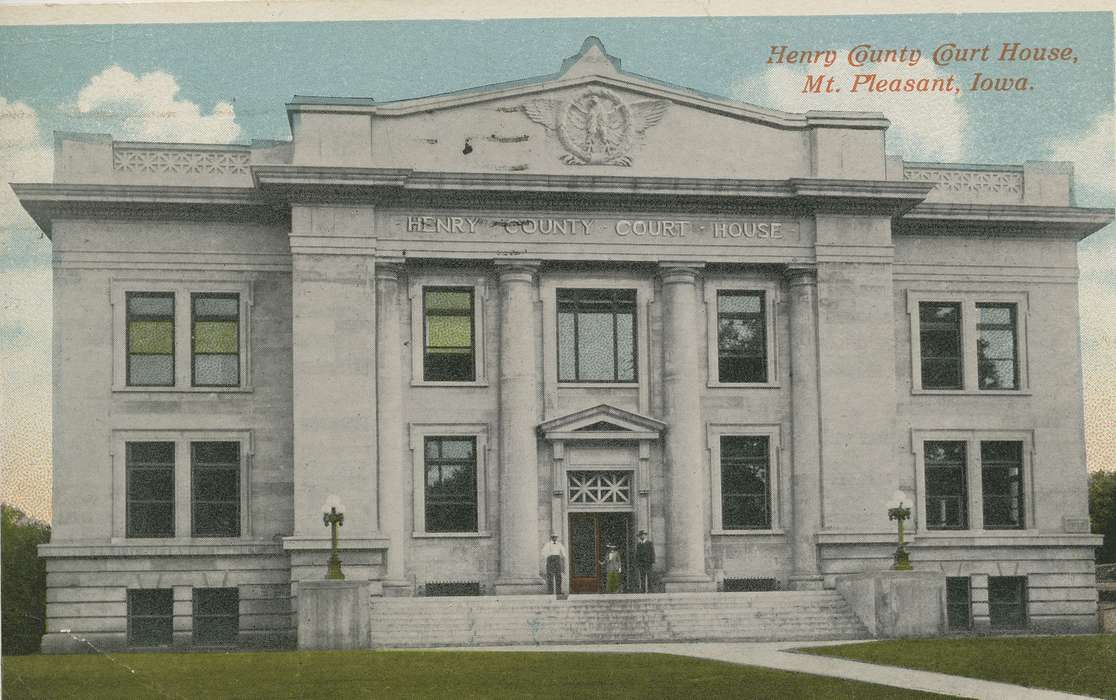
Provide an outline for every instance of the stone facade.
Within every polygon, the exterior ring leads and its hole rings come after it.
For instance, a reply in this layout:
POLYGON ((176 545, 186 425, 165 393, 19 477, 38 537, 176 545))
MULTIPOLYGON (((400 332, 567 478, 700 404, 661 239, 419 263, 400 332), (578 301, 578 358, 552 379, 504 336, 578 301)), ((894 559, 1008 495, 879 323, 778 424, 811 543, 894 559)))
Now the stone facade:
MULTIPOLYGON (((369 581, 372 596, 414 596, 445 582, 476 583, 484 594, 542 592, 540 548, 552 530, 591 568, 599 546, 646 528, 659 549, 655 581, 668 591, 712 591, 741 579, 773 579, 781 589, 834 588, 837 577, 889 567, 894 541, 887 500, 899 488, 914 502, 910 551, 915 568, 966 578, 971 629, 986 630, 1021 608, 1027 630, 1095 630, 1094 544, 1088 532, 1077 314, 1076 241, 1112 221, 1112 211, 1072 207, 1072 170, 1061 162, 1000 166, 907 163, 885 154, 886 118, 877 113, 785 113, 715 99, 628 73, 592 38, 551 77, 393 103, 296 97, 288 106, 293 141, 235 146, 121 143, 100 135, 59 134, 54 183, 13 186, 54 245, 54 541, 40 549, 48 564, 48 651, 133 644, 169 614, 173 644, 195 644, 207 617, 196 589, 229 589, 236 636, 244 643, 290 645, 296 632, 299 582, 322 578, 329 547, 321 506, 331 494, 345 500, 341 555, 348 578, 369 581), (129 370, 146 327, 128 302, 139 292, 174 298, 170 386, 137 386, 129 370), (197 386, 204 332, 199 295, 237 299, 234 380, 227 386, 197 386), (956 309, 958 386, 937 389, 924 375, 934 361, 919 312, 929 303, 956 309), (469 298, 467 347, 456 361, 431 344, 430 288, 469 298), (237 444, 239 476, 209 512, 198 443, 237 444), (980 451, 992 443, 1020 456, 1010 470, 1011 525, 996 520, 994 459, 980 451), (927 445, 963 444, 959 493, 944 492, 927 445), (983 347, 986 305, 1011 310, 1007 359, 983 347), (134 444, 163 443, 176 456, 168 471, 138 463, 134 444), (137 523, 145 500, 170 521, 152 538, 137 523), (232 501, 236 516, 217 537, 197 530, 232 501), (142 489, 141 468, 168 475, 171 497, 142 489), (989 390, 983 378, 990 366, 1009 367, 1010 387, 989 390), (577 303, 608 304, 609 328, 577 303), (458 376, 428 376, 434 361, 454 362, 458 376), (754 304, 739 317, 719 305, 721 298, 754 304), (129 591, 171 589, 170 604, 129 591), (731 376, 735 347, 751 375, 731 376), (612 359, 579 354, 599 347, 602 332, 612 359), (445 455, 468 448, 465 467, 445 455), (470 523, 446 527, 447 512, 470 523), (721 336, 745 328, 743 343, 721 336)), ((574 586, 596 587, 595 573, 575 577, 574 586)))

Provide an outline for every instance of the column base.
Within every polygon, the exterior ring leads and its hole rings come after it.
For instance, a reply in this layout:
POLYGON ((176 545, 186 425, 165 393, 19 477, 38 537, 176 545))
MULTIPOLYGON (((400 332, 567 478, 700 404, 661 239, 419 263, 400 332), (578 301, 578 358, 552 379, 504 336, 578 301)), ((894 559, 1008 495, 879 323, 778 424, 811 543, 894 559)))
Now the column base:
POLYGON ((383 597, 412 597, 414 594, 414 587, 412 583, 405 579, 385 579, 382 581, 383 597))
POLYGON ((496 595, 519 595, 542 594, 546 594, 546 585, 544 580, 540 577, 501 577, 496 579, 494 586, 496 595))
POLYGON ((788 589, 797 591, 824 590, 824 577, 821 575, 791 575, 788 580, 788 589))
POLYGON ((716 592, 716 582, 709 576, 705 574, 685 573, 668 573, 662 577, 663 588, 666 593, 685 592, 716 592))

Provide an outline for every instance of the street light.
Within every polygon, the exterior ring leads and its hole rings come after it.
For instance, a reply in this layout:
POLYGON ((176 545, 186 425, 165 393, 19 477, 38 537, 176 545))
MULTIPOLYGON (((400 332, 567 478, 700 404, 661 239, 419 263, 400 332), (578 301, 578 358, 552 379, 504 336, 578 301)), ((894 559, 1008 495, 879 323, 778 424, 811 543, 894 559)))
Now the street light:
POLYGON ((344 507, 337 496, 331 494, 323 506, 323 521, 324 525, 331 528, 331 550, 326 578, 328 580, 345 580, 341 568, 341 561, 338 556, 338 539, 337 528, 343 525, 344 519, 344 507))
POLYGON ((903 504, 907 499, 906 494, 898 489, 890 499, 888 513, 889 520, 896 520, 898 525, 898 546, 895 552, 893 570, 904 571, 912 570, 908 553, 905 546, 904 533, 904 522, 911 517, 911 509, 903 504))

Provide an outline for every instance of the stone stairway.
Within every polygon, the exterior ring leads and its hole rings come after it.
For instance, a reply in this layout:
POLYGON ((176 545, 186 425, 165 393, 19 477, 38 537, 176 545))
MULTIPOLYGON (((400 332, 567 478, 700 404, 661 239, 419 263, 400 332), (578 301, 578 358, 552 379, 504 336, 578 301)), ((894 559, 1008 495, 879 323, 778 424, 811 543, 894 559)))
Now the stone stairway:
POLYGON ((860 639, 871 637, 844 599, 836 591, 806 591, 798 592, 577 595, 557 601, 547 596, 516 596, 371 598, 371 646, 407 647, 517 644, 735 640, 740 641, 774 641, 860 639))

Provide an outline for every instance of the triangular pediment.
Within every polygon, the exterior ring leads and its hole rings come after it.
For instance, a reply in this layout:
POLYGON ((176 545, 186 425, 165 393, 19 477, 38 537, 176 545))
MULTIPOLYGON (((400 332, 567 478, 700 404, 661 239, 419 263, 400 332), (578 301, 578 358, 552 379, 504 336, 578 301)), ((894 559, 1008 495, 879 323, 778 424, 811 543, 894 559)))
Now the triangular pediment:
POLYGON ((640 440, 655 439, 661 436, 666 427, 665 423, 649 417, 606 404, 601 404, 596 406, 545 421, 538 426, 539 433, 548 439, 617 439, 640 440))

